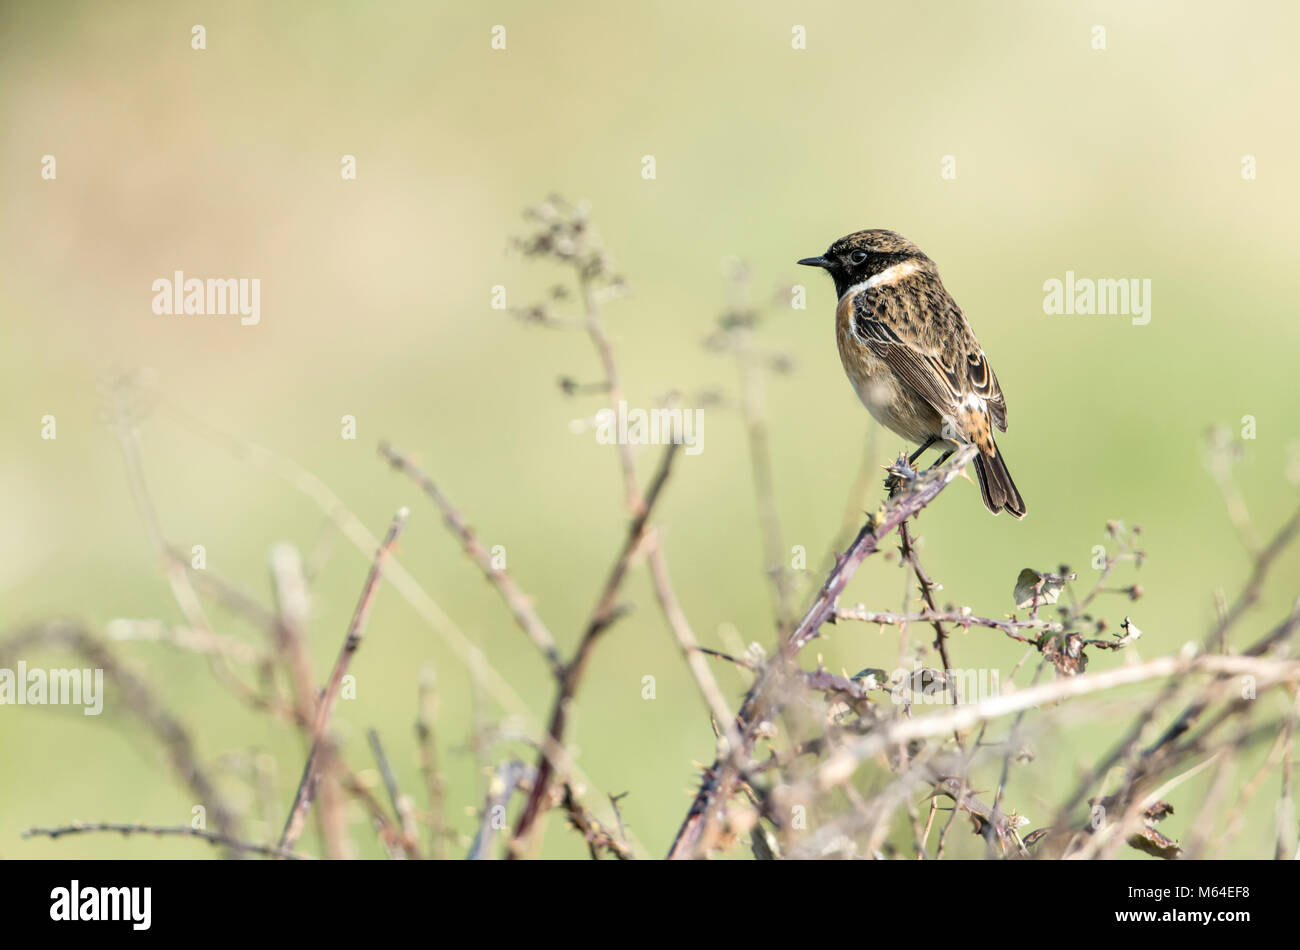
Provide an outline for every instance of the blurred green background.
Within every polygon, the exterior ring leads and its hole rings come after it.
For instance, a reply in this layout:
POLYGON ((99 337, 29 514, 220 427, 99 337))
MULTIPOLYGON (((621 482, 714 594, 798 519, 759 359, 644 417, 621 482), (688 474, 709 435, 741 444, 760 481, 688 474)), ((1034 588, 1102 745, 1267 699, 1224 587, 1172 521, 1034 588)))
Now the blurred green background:
MULTIPOLYGON (((414 509, 398 558, 542 720, 554 689, 532 648, 425 500, 375 455, 384 437, 416 455, 490 545, 505 545, 510 569, 569 652, 621 543, 625 524, 615 450, 568 428, 600 407, 600 396, 564 397, 557 376, 596 381, 600 369, 584 336, 527 326, 489 307, 493 284, 523 307, 565 275, 511 251, 523 208, 554 192, 585 201, 631 292, 605 311, 631 405, 649 407, 666 391, 737 390, 735 365, 701 347, 728 301, 727 260, 749 262, 754 300, 806 281, 809 309, 774 308, 757 333, 761 344, 794 356, 795 373, 771 379, 766 398, 784 544, 806 546, 812 569, 826 563, 872 424, 844 379, 833 341, 830 281, 793 264, 859 227, 895 228, 933 256, 992 359, 1008 397, 1010 430, 1000 441, 1031 512, 1024 522, 988 516, 973 484, 958 481, 920 521, 926 563, 949 599, 1001 616, 1020 568, 1087 567, 1108 518, 1144 526, 1143 601, 1102 601, 1113 626, 1128 612, 1147 634, 1136 650, 1149 657, 1205 636, 1217 590, 1235 593, 1249 566, 1204 463, 1204 430, 1254 416, 1258 430, 1235 474, 1264 535, 1296 502, 1284 472, 1300 432, 1294 283, 1300 201, 1294 50, 1300 13, 1293 3, 987 3, 328 4, 8 4, 0 8, 0 434, 0 630, 48 617, 181 619, 137 513, 106 413, 105 385, 122 373, 152 368, 156 399, 287 457, 322 479, 378 535, 400 504, 414 509), (261 278, 262 323, 153 315, 151 282, 178 268, 192 276, 261 278), (1152 280, 1152 318, 1043 315, 1043 281, 1077 275, 1152 280), (357 181, 339 177, 344 154, 357 156, 357 181), (357 417, 356 441, 340 438, 342 415, 357 417), (205 26, 207 50, 191 50, 191 25, 205 26), (57 157, 57 180, 41 179, 43 155, 57 157), (1242 180, 1242 156, 1256 156, 1258 179, 1242 180), (45 414, 57 417, 57 440, 40 439, 45 414), (490 49, 495 24, 506 26, 507 49, 490 49), (791 49, 794 25, 806 26, 807 49, 791 49), (642 179, 642 155, 655 156, 657 179, 642 179), (943 155, 956 157, 956 179, 940 177, 943 155), (1106 50, 1092 49, 1093 25, 1106 27, 1106 50)), ((0 708, 0 857, 209 856, 200 842, 109 837, 22 841, 20 829, 78 819, 188 823, 192 803, 157 747, 111 697, 98 721, 69 708, 0 708)), ((705 711, 639 567, 625 589, 636 608, 594 653, 570 736, 599 792, 627 792, 622 816, 651 854, 663 854, 715 743, 705 711), (641 698, 645 675, 657 677, 657 699, 641 698)), ((734 410, 706 409, 703 454, 681 457, 659 514, 682 604, 702 641, 713 647, 774 640, 743 422, 734 410)), ((143 462, 167 538, 180 549, 205 545, 209 570, 267 598, 269 547, 284 540, 311 552, 329 534, 319 508, 267 471, 246 465, 158 409, 141 422, 143 462)), ((468 744, 473 721, 470 676, 437 634, 385 585, 354 667, 358 695, 335 715, 351 764, 371 768, 364 730, 379 729, 405 789, 423 801, 412 733, 420 668, 437 669, 450 821, 470 835, 485 782, 468 744)), ((155 643, 118 645, 194 733, 203 761, 263 750, 275 758, 280 822, 302 765, 293 730, 246 710, 215 685, 201 659, 155 643)), ((1043 821, 1080 767, 1108 748, 1124 723, 1124 708, 1063 733, 1007 800, 1043 821)), ((311 642, 321 682, 341 643, 369 558, 339 539, 315 584, 311 642)), ((842 626, 814 646, 832 670, 895 665, 896 636, 842 626)), ((875 558, 850 587, 846 601, 898 610, 905 585, 896 565, 875 558)), ((999 635, 974 630, 953 645, 958 664, 1011 667, 1021 652, 999 635)), ((1237 641, 1253 639, 1290 604, 1300 561, 1293 552, 1237 641)), ((1262 803, 1230 854, 1271 854, 1272 805, 1262 803)), ((1181 786, 1166 833, 1183 837, 1206 784, 1181 786)), ((543 854, 578 858, 584 845, 554 819, 543 854)), ((221 631, 259 644, 257 634, 214 608, 221 631)), ((249 783, 226 770, 222 788, 252 808, 249 783)), ((746 679, 721 665, 716 672, 733 703, 746 679)), ((891 434, 875 435, 880 464, 904 447, 891 434)), ((360 854, 382 853, 358 816, 360 854)), ((660 450, 637 452, 644 481, 660 450)), ((1094 670, 1126 661, 1099 653, 1094 670)))

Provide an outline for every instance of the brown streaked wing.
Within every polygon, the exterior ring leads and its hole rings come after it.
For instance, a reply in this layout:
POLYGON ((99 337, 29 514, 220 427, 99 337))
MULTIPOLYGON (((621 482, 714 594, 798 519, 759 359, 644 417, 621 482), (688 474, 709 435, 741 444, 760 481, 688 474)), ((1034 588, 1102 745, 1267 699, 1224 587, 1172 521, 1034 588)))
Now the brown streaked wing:
POLYGON ((951 416, 966 394, 974 393, 986 400, 990 417, 1000 431, 1006 431, 1006 412, 1005 399, 995 373, 958 308, 953 303, 945 316, 945 322, 957 332, 947 339, 946 353, 923 348, 913 342, 903 340, 894 329, 868 311, 864 296, 860 295, 855 302, 855 327, 859 336, 877 357, 883 360, 903 380, 919 393, 942 415, 951 416))
POLYGON ((961 394, 958 379, 935 354, 925 353, 912 344, 904 341, 886 324, 869 316, 859 307, 855 316, 855 328, 859 336, 875 356, 884 361, 898 377, 914 389, 942 416, 951 416, 958 404, 961 394))

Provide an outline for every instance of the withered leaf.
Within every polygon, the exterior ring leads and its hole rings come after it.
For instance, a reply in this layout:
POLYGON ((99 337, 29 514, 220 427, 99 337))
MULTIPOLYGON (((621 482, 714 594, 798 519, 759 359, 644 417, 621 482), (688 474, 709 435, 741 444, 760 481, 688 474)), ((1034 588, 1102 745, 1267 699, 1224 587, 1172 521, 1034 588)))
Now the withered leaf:
POLYGON ((1147 827, 1129 837, 1128 843, 1131 847, 1153 856, 1167 860, 1181 857, 1182 851, 1178 844, 1152 827, 1147 827))
POLYGON ((1026 609, 1038 606, 1056 604, 1064 585, 1065 578, 1058 574, 1042 573, 1026 567, 1020 573, 1016 582, 1013 594, 1018 609, 1026 609))
POLYGON ((1051 634, 1042 640, 1041 651, 1043 656, 1052 663, 1060 674, 1070 676, 1076 675, 1086 670, 1088 658, 1083 649, 1083 640, 1079 633, 1072 633, 1051 634))

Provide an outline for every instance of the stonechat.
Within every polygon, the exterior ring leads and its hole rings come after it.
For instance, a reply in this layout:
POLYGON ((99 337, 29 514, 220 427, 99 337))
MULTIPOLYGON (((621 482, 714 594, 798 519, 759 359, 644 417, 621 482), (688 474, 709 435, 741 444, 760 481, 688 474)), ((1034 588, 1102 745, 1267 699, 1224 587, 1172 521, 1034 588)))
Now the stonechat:
POLYGON ((1004 510, 1021 519, 1027 510, 993 438, 993 427, 1004 433, 1007 428, 1006 401, 996 376, 963 313, 942 284, 936 265, 913 243, 893 231, 875 229, 856 232, 834 242, 822 256, 801 259, 798 263, 828 270, 837 290, 836 329, 839 353, 847 375, 861 401, 880 424, 921 447, 909 458, 912 463, 931 445, 947 449, 941 461, 963 444, 976 444, 975 468, 984 503, 995 515, 1004 510))

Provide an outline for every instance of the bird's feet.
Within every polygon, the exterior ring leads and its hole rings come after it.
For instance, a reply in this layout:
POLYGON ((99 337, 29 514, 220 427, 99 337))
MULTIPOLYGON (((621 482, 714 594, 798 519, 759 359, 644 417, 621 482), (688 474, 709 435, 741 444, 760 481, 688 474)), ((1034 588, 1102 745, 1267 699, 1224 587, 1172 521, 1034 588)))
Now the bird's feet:
POLYGON ((885 467, 888 474, 883 486, 891 497, 917 477, 918 473, 913 466, 913 459, 901 453, 891 465, 885 467))

